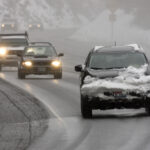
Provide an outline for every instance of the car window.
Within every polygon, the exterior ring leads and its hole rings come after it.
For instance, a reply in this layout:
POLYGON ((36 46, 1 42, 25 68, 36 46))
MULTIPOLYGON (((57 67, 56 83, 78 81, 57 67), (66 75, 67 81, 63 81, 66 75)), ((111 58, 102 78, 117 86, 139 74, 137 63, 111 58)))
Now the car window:
POLYGON ((51 46, 41 46, 37 47, 28 47, 25 51, 25 55, 28 56, 42 56, 40 55, 44 56, 42 55, 47 56, 56 56, 57 55, 55 49, 51 46))
POLYGON ((96 53, 92 55, 89 63, 89 67, 95 69, 102 68, 106 69, 111 68, 125 68, 129 66, 140 67, 142 65, 146 64, 147 62, 144 54, 142 53, 137 52, 135 53, 114 53, 108 52, 110 53, 96 53))

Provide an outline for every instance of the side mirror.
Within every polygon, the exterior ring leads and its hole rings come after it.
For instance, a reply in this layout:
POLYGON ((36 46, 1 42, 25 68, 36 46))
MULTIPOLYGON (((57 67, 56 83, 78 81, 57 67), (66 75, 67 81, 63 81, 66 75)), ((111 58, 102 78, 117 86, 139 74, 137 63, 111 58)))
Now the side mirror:
POLYGON ((64 53, 60 53, 59 52, 58 57, 60 57, 64 56, 64 53))
POLYGON ((81 72, 82 70, 82 65, 78 65, 76 66, 75 67, 75 71, 77 72, 81 72))

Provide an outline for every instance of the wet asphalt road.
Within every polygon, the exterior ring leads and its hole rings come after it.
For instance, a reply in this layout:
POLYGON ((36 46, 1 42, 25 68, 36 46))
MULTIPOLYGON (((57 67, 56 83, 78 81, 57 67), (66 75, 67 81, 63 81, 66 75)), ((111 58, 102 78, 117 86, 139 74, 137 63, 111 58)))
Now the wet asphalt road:
POLYGON ((86 120, 81 117, 80 110, 80 102, 79 87, 78 74, 73 71, 73 65, 83 63, 88 52, 93 45, 89 43, 77 43, 70 41, 65 41, 59 40, 57 36, 55 41, 54 36, 51 37, 50 34, 43 33, 43 35, 37 36, 33 36, 34 41, 40 41, 42 36, 42 41, 48 41, 47 39, 53 40, 52 42, 56 47, 59 52, 64 52, 65 56, 63 60, 64 66, 65 67, 62 80, 54 80, 52 76, 29 76, 24 80, 17 80, 17 70, 11 71, 9 69, 5 69, 0 73, 0 77, 23 89, 32 94, 42 102, 48 109, 50 113, 49 126, 45 133, 34 141, 31 144, 28 150, 149 150, 150 145, 149 141, 150 135, 150 117, 147 116, 144 109, 134 110, 124 110, 94 111, 94 115, 93 119, 88 119, 86 120))
POLYGON ((80 102, 79 95, 78 78, 78 74, 74 73, 71 68, 70 72, 65 70, 64 75, 62 80, 54 80, 52 76, 29 76, 24 80, 18 80, 16 71, 9 72, 6 70, 1 73, 0 74, 1 77, 31 93, 39 99, 47 106, 50 112, 49 126, 45 133, 40 137, 33 142, 29 148, 29 150, 92 150, 130 150, 149 150, 150 145, 149 141, 150 133, 150 119, 145 113, 144 109, 136 110, 121 110, 99 111, 94 111, 94 118, 87 120, 81 118, 80 111, 80 102))

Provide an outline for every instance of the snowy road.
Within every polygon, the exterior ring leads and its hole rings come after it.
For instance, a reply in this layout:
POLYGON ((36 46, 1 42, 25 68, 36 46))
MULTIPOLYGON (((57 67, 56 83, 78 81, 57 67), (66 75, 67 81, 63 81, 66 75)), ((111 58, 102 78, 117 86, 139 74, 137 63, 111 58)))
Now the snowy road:
POLYGON ((31 144, 29 150, 75 150, 99 150, 130 150, 149 150, 149 142, 150 132, 149 128, 150 122, 150 118, 146 116, 146 115, 143 109, 137 110, 122 110, 100 111, 95 111, 94 114, 95 114, 93 119, 87 120, 82 119, 80 115, 80 105, 79 94, 78 79, 78 75, 71 71, 65 72, 62 80, 55 80, 50 76, 46 76, 38 78, 38 76, 30 76, 24 80, 18 80, 16 71, 9 72, 5 71, 1 73, 0 72, 0 76, 12 83, 22 88, 36 96, 38 98, 49 108, 51 117, 49 120, 49 127, 43 136, 38 138, 35 142, 31 144))
MULTIPOLYGON (((62 80, 54 80, 52 76, 30 76, 24 80, 17 80, 17 70, 11 71, 6 69, 0 73, 0 77, 1 77, 15 85, 26 90, 31 93, 39 99, 47 106, 50 112, 49 127, 43 136, 38 138, 34 143, 32 143, 28 150, 144 150, 149 150, 150 145, 149 142, 150 132, 149 128, 150 124, 150 117, 146 116, 144 109, 136 110, 122 110, 100 111, 94 111, 94 118, 88 120, 82 119, 80 112, 80 102, 79 87, 78 74, 72 71, 75 64, 79 64, 84 61, 86 55, 89 50, 93 45, 89 43, 78 43, 70 41, 62 41, 62 38, 60 41, 56 38, 57 39, 52 41, 56 47, 59 52, 65 52, 64 63, 65 67, 62 80)), ((42 40, 55 39, 49 34, 43 33, 42 40)), ((40 41, 41 37, 33 35, 35 36, 31 37, 36 41, 40 41)))

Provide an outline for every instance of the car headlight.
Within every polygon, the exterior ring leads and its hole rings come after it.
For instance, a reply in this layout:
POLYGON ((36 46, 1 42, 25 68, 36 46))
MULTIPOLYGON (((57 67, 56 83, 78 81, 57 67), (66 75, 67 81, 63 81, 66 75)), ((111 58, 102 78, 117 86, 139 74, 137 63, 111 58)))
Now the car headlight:
POLYGON ((61 62, 57 60, 53 60, 55 61, 52 61, 51 65, 54 67, 60 67, 61 66, 61 62))
POLYGON ((11 24, 11 26, 13 29, 15 25, 13 24, 11 24))
POLYGON ((23 62, 23 65, 27 67, 31 67, 32 66, 32 62, 30 61, 27 61, 23 62))
POLYGON ((5 27, 5 24, 2 24, 1 27, 5 27))
POLYGON ((1 56, 5 56, 7 52, 6 48, 0 48, 0 54, 1 56))
POLYGON ((39 24, 37 24, 37 27, 40 28, 42 26, 39 24))

